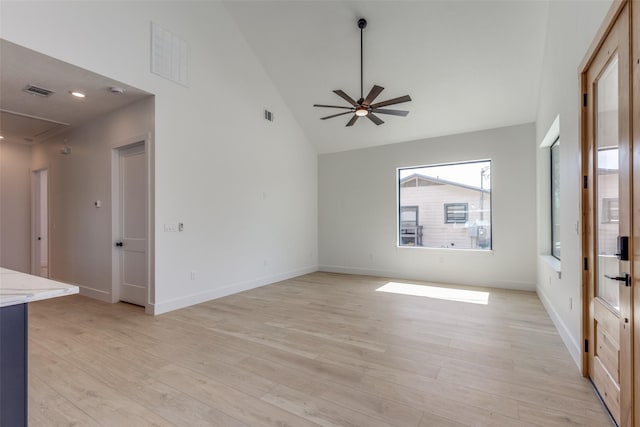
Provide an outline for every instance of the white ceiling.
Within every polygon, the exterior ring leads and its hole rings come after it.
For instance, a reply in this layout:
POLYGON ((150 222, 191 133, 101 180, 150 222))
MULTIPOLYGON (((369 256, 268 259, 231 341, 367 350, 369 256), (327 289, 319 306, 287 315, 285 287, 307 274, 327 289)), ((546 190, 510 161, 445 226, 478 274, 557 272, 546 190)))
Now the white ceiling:
POLYGON ((4 137, 3 142, 33 144, 46 139, 62 131, 79 126, 102 115, 151 95, 150 94, 119 82, 55 59, 4 40, 0 40, 0 129, 0 134, 4 137), (50 97, 43 97, 30 94, 23 90, 28 84, 55 91, 50 97), (86 94, 84 99, 75 98, 68 92, 78 90, 86 94), (125 90, 123 94, 115 94, 110 91, 110 87, 119 87, 125 90))
POLYGON ((548 5, 545 1, 250 1, 237 0, 224 3, 304 131, 321 154, 535 121, 545 39, 548 5), (409 94, 413 101, 388 108, 407 109, 411 111, 406 118, 384 115, 385 124, 377 126, 367 119, 361 119, 352 127, 345 127, 350 115, 323 121, 319 118, 340 110, 313 108, 312 104, 348 105, 331 90, 342 89, 354 99, 359 99, 359 30, 356 23, 359 17, 367 18, 368 25, 364 32, 364 95, 375 84, 385 87, 378 101, 409 94))

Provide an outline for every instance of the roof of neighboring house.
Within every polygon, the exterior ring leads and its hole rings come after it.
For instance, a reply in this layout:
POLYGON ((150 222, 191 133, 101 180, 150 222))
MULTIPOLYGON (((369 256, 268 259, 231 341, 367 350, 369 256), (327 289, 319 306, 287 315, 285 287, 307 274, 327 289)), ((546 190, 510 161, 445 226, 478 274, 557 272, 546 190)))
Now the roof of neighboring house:
POLYGON ((416 178, 422 180, 428 181, 437 184, 446 185, 450 185, 485 193, 490 193, 490 189, 482 189, 479 187, 452 181, 442 179, 438 177, 433 177, 415 173, 403 178, 399 183, 402 184, 416 178))

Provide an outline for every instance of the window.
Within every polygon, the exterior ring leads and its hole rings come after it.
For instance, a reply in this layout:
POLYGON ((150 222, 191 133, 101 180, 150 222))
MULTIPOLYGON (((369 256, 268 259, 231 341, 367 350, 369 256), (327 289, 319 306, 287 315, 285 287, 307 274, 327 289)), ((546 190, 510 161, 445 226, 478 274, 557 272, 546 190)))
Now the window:
POLYGON ((560 150, 559 136, 550 147, 551 195, 551 255, 560 260, 561 249, 560 234, 560 150))
POLYGON ((406 246, 458 249, 491 249, 491 160, 402 168, 398 169, 398 246, 406 246))
POLYGON ((445 215, 445 224, 454 223, 461 223, 463 224, 467 222, 468 214, 468 203, 444 203, 445 215))

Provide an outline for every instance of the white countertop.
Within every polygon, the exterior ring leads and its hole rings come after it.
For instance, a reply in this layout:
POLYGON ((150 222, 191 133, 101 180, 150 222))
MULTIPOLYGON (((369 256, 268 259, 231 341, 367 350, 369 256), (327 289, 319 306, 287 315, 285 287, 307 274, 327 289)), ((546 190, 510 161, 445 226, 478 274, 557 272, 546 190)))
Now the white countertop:
POLYGON ((8 306, 53 298, 68 295, 77 294, 79 290, 78 286, 71 285, 37 276, 11 270, 4 268, 0 268, 0 307, 8 306))

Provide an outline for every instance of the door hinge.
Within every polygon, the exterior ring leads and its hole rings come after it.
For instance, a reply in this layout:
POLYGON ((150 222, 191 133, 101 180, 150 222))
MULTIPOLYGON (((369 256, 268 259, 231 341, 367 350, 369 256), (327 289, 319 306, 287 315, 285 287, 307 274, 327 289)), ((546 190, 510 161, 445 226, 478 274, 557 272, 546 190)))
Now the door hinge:
POLYGON ((583 189, 587 189, 588 187, 588 178, 585 174, 585 176, 583 176, 583 189))
POLYGON ((588 353, 588 339, 585 339, 584 342, 584 352, 587 353, 588 353))
POLYGON ((588 259, 589 258, 585 257, 583 259, 583 270, 586 271, 588 270, 588 259))
POLYGON ((583 96, 583 107, 587 107, 587 93, 584 93, 583 96))

